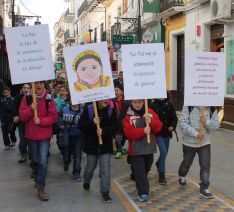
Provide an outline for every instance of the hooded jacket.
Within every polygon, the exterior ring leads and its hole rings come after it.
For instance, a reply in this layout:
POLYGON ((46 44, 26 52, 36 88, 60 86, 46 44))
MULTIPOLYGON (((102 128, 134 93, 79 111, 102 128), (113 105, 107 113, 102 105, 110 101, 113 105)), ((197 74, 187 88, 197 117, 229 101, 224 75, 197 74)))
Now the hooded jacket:
POLYGON ((155 153, 157 149, 156 146, 156 139, 155 134, 159 132, 162 128, 162 124, 157 114, 151 109, 148 110, 149 115, 150 113, 151 118, 151 122, 149 125, 152 131, 150 137, 151 139, 149 145, 147 142, 147 137, 145 133, 144 134, 144 129, 146 125, 144 117, 137 114, 133 111, 131 107, 129 107, 126 115, 122 122, 123 129, 124 133, 127 138, 129 142, 129 155, 133 156, 136 155, 146 155, 155 153))
POLYGON ((57 116, 55 103, 53 99, 51 99, 50 104, 47 111, 46 104, 46 99, 47 95, 46 95, 41 99, 37 99, 37 109, 38 117, 40 120, 40 124, 38 125, 34 124, 34 113, 30 106, 29 107, 26 98, 26 96, 24 96, 21 102, 19 110, 19 120, 25 123, 25 138, 29 140, 36 140, 38 141, 47 139, 51 137, 52 135, 52 126, 57 120, 57 116))

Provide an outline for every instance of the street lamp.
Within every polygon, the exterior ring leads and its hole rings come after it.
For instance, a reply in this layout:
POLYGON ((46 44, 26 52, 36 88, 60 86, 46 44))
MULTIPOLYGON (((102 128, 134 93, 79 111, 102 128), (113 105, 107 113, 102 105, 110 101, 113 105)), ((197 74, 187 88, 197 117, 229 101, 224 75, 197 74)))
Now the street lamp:
POLYGON ((89 27, 89 30, 88 30, 90 38, 90 44, 92 39, 91 38, 91 34, 93 30, 89 27))

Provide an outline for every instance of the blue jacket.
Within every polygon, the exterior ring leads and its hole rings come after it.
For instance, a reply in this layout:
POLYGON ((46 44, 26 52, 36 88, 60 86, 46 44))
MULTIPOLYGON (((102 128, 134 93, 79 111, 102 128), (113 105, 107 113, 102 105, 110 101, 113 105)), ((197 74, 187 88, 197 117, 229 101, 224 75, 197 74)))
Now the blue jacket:
POLYGON ((83 108, 79 108, 79 110, 78 111, 74 111, 71 107, 72 106, 67 106, 69 107, 64 107, 62 113, 62 123, 69 131, 69 135, 80 135, 81 133, 81 132, 77 126, 81 116, 83 112, 83 108), (75 115, 75 119, 74 117, 75 115), (73 121, 73 123, 71 122, 73 121), (71 124, 72 123, 72 126, 71 124))

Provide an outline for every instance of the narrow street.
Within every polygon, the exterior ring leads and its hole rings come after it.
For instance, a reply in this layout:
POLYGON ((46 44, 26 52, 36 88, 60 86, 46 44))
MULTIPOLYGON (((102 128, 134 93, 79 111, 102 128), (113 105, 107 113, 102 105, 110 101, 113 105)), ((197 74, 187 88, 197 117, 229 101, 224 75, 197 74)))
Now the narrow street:
MULTIPOLYGON (((151 200, 147 203, 140 203, 136 197, 135 183, 129 180, 129 168, 125 161, 125 156, 120 160, 112 159, 112 189, 111 196, 113 200, 110 204, 103 202, 99 193, 99 184, 98 171, 96 171, 91 186, 90 192, 83 192, 82 183, 72 181, 71 168, 68 173, 63 172, 62 160, 58 153, 56 145, 52 139, 51 154, 49 161, 47 184, 47 189, 50 198, 49 202, 41 202, 36 196, 36 190, 34 187, 34 183, 30 176, 31 171, 28 163, 22 164, 18 164, 19 153, 17 148, 9 151, 5 151, 1 141, 0 160, 0 211, 3 212, 7 211, 11 212, 54 211, 58 212, 73 211, 128 211, 202 211, 234 211, 234 185, 233 178, 234 174, 233 163, 234 157, 233 153, 234 145, 233 140, 234 132, 220 129, 212 135, 212 158, 211 183, 211 190, 215 195, 214 200, 205 200, 198 195, 199 189, 196 183, 198 183, 199 169, 197 158, 196 157, 188 177, 186 188, 181 188, 177 182, 177 170, 182 158, 181 143, 177 143, 174 137, 171 143, 167 164, 167 186, 160 186, 157 182, 157 175, 155 166, 153 166, 149 176, 150 180, 151 200)), ((85 155, 83 155, 82 169, 84 169, 85 163, 85 155)), ((178 131, 180 141, 182 136, 178 131)))

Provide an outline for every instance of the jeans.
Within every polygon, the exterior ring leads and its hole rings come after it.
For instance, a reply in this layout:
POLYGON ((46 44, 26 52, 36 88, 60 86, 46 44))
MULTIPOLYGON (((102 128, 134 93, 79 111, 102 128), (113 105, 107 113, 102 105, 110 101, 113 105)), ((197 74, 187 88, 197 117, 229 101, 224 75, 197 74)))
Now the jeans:
POLYGON ((33 173, 36 174, 36 184, 40 187, 44 188, 45 186, 46 177, 47 171, 48 151, 49 151, 50 138, 48 138, 48 139, 36 141, 34 140, 28 140, 29 154, 29 156, 31 160, 31 166, 33 170, 33 173))
POLYGON ((15 127, 12 131, 11 127, 12 129, 12 124, 14 124, 10 121, 3 121, 3 119, 1 123, 2 131, 3 139, 5 147, 6 146, 10 146, 11 142, 15 143, 17 139, 16 140, 15 131, 15 127))
POLYGON ((83 177, 84 179, 84 183, 89 183, 89 185, 91 181, 94 173, 94 171, 97 166, 98 160, 99 162, 99 175, 101 179, 100 188, 100 193, 109 192, 110 188, 110 177, 111 159, 111 154, 107 154, 97 155, 87 154, 87 162, 85 170, 83 177))
POLYGON ((21 122, 19 122, 18 125, 19 136, 20 140, 19 145, 19 150, 21 154, 27 154, 27 142, 25 138, 24 139, 25 129, 25 124, 21 122))
POLYGON ((78 173, 76 172, 80 173, 81 169, 81 160, 82 142, 82 137, 78 136, 71 136, 70 134, 69 139, 69 145, 68 147, 64 147, 62 150, 63 157, 64 163, 69 164, 71 161, 71 157, 72 155, 74 160, 73 167, 73 174, 78 173))
POLYGON ((132 164, 135 176, 136 182, 136 186, 139 197, 140 196, 144 194, 144 195, 148 195, 149 193, 149 184, 147 176, 150 170, 153 163, 154 158, 153 154, 148 154, 150 155, 140 155, 132 156, 132 164))
POLYGON ((200 172, 200 179, 201 183, 200 184, 200 188, 201 190, 208 189, 210 182, 209 183, 210 169, 211 153, 211 149, 210 145, 206 145, 198 148, 191 147, 183 145, 183 160, 179 168, 178 175, 179 173, 179 176, 185 177, 187 174, 192 164, 194 158, 197 152, 199 158, 200 172))
POLYGON ((160 153, 160 155, 156 164, 157 168, 160 174, 161 173, 165 173, 165 166, 166 158, 168 153, 170 141, 170 138, 169 137, 165 137, 157 136, 157 143, 160 153))

